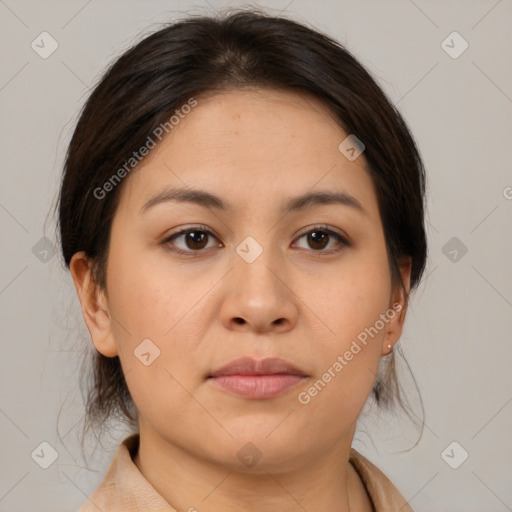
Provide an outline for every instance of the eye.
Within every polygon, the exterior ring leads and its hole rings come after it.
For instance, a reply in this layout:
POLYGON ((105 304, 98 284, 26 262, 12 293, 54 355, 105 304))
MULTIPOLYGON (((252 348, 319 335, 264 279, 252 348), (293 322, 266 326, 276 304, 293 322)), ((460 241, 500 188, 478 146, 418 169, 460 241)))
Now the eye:
POLYGON ((338 233, 324 226, 316 226, 311 228, 300 236, 299 239, 306 237, 307 244, 316 252, 336 252, 349 245, 346 239, 338 233), (333 239, 337 242, 337 246, 333 251, 324 250, 332 240, 333 239))
MULTIPOLYGON (((207 246, 208 239, 212 237, 215 238, 215 235, 204 226, 194 226, 196 227, 185 228, 174 234, 166 238, 162 243, 165 245, 172 245, 176 247, 175 252, 189 255, 204 250, 207 246), (176 240, 180 240, 181 246, 176 244, 176 240)), ((219 247, 222 245, 219 243, 213 245, 219 247)))
MULTIPOLYGON (((161 244, 172 247, 168 248, 179 254, 192 256, 208 248, 208 242, 211 237, 219 241, 212 232, 205 226, 196 226, 194 227, 184 228, 166 238, 161 244)), ((338 233, 324 226, 316 226, 299 236, 298 240, 305 238, 308 245, 312 248, 314 252, 338 252, 346 246, 350 245, 344 237, 338 233), (331 250, 324 250, 333 239, 336 243, 335 248, 331 250)), ((209 246, 212 247, 222 247, 221 242, 209 246)))

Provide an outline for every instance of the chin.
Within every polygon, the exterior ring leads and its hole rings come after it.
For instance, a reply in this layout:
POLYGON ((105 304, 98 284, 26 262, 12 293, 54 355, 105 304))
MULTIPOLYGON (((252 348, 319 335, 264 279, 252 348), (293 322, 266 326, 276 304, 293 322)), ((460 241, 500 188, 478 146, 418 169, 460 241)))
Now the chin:
MULTIPOLYGON (((202 454, 208 453, 208 457, 212 463, 222 465, 231 471, 249 474, 261 474, 285 472, 297 469, 307 462, 308 456, 306 452, 301 452, 303 440, 295 439, 292 433, 285 429, 278 433, 275 426, 280 423, 275 421, 271 429, 267 428, 267 424, 259 428, 245 428, 243 434, 226 428, 234 436, 225 440, 225 442, 215 442, 206 447, 202 454)), ((315 447, 309 447, 313 452, 315 447)))

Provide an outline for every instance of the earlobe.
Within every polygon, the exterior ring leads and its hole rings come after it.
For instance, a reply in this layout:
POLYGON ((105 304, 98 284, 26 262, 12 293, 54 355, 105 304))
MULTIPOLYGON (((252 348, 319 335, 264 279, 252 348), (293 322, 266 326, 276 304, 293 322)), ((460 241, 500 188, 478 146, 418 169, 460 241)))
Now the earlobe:
POLYGON ((409 256, 399 259, 399 268, 403 286, 397 285, 393 291, 387 315, 390 319, 387 325, 386 332, 382 342, 382 355, 387 355, 392 352, 394 346, 399 339, 403 330, 408 302, 408 298, 410 290, 410 280, 412 265, 412 258, 409 256))
POLYGON ((99 285, 95 283, 92 275, 91 262, 85 253, 82 251, 74 254, 70 262, 70 270, 81 306, 83 316, 95 347, 99 352, 107 357, 113 357, 119 354, 117 348, 113 335, 111 319, 108 310, 108 303, 104 292, 99 285))

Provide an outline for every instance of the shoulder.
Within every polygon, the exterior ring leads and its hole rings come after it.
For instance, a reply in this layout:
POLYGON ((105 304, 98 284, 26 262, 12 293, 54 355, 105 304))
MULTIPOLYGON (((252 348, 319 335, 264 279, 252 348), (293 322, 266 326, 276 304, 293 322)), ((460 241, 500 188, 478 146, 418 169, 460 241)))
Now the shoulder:
POLYGON ((398 490, 382 471, 369 460, 356 450, 351 447, 349 461, 359 475, 370 497, 376 512, 396 512, 398 509, 401 512, 414 512, 405 499, 398 490))
POLYGON ((77 512, 133 512, 145 510, 151 510, 157 512, 176 512, 152 486, 145 478, 134 463, 132 457, 138 448, 139 434, 133 434, 123 440, 101 482, 85 503, 77 512))

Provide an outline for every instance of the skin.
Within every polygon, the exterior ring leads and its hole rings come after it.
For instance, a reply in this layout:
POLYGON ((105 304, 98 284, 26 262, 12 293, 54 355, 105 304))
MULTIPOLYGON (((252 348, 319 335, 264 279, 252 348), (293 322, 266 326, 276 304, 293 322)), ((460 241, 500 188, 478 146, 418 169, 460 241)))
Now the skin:
POLYGON ((364 154, 350 162, 337 148, 347 136, 323 104, 309 95, 263 89, 245 89, 197 98, 198 104, 124 181, 119 206, 113 221, 107 268, 107 291, 93 282, 86 254, 75 253, 70 267, 90 335, 96 349, 109 358, 118 355, 139 414, 140 448, 133 461, 156 490, 177 510, 222 511, 292 511, 373 510, 363 485, 348 459, 357 419, 372 388, 380 359, 401 336, 409 291, 410 257, 399 262, 405 288, 393 286, 374 186, 365 166, 364 154), (207 377, 212 371, 241 356, 284 358, 305 371, 309 377, 276 398, 252 400, 213 387, 207 377), (306 406, 298 402, 298 394, 309 389, 365 329, 374 324, 396 302, 404 307, 306 406), (166 187, 204 188, 232 205, 232 210, 222 211, 190 203, 164 202, 139 213, 148 199, 166 187), (357 198, 365 212, 340 204, 318 205, 284 215, 279 210, 288 198, 319 190, 343 191, 357 198), (351 245, 343 246, 331 235, 327 247, 308 241, 307 232, 319 223, 343 235, 351 245), (165 243, 168 236, 201 223, 214 234, 200 244, 184 236, 165 243), (263 247, 262 255, 249 264, 234 250, 249 235, 263 247), (138 345, 148 337, 159 348, 161 354, 147 367, 133 354, 138 345), (244 466, 236 453, 250 441, 263 456, 253 467, 244 466), (194 253, 195 258, 172 252, 172 247, 194 253))

